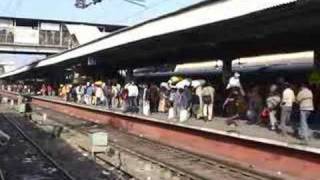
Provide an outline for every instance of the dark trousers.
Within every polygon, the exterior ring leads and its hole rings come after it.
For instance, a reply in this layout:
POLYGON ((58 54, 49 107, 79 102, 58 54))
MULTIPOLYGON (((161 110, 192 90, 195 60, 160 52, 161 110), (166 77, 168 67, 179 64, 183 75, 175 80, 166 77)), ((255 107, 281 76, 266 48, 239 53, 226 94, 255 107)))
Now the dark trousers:
POLYGON ((131 97, 128 97, 128 106, 129 104, 128 111, 131 112, 138 112, 139 110, 138 111, 137 101, 137 97, 133 97, 135 96, 131 97))
POLYGON ((107 96, 105 100, 106 102, 105 103, 108 109, 111 109, 112 107, 112 97, 111 96, 107 96))
POLYGON ((159 101, 152 101, 151 99, 150 104, 150 110, 152 113, 157 112, 158 112, 158 109, 159 101))

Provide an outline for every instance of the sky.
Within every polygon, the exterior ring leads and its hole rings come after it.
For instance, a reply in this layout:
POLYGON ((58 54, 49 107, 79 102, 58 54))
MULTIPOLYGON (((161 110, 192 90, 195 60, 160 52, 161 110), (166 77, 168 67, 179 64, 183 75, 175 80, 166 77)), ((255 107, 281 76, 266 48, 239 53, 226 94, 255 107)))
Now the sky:
MULTIPOLYGON (((127 25, 129 26, 154 18, 203 1, 204 0, 143 0, 146 7, 142 7, 134 5, 123 0, 104 0, 100 3, 91 6, 85 9, 79 9, 74 6, 76 0, 0 0, 0 16, 29 18, 42 19, 58 20, 107 24, 127 25)), ((35 60, 44 58, 42 56, 30 56, 15 54, 0 54, 0 62, 9 61, 14 61, 16 68, 30 63, 35 60)))
POLYGON ((0 16, 7 16, 31 18, 62 20, 86 22, 108 24, 115 24, 132 25, 148 19, 162 15, 199 2, 204 0, 143 0, 146 7, 142 7, 134 5, 123 0, 103 0, 102 2, 84 9, 74 8, 75 0, 0 0, 0 16))

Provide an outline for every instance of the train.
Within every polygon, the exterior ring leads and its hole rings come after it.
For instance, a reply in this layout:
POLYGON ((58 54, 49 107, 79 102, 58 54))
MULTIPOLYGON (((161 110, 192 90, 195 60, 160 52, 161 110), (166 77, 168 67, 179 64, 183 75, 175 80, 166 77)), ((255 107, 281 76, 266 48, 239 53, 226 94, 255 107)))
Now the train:
MULTIPOLYGON (((316 51, 305 51, 301 52, 266 55, 251 57, 239 58, 232 61, 232 70, 241 74, 242 79, 245 81, 259 80, 259 78, 264 77, 263 80, 271 80, 277 77, 283 77, 295 81, 299 81, 306 80, 314 70, 315 65, 316 51)), ((158 67, 148 67, 136 69, 134 71, 134 76, 138 79, 160 79, 164 80, 171 76, 184 76, 211 79, 213 78, 217 80, 222 76, 222 70, 223 62, 220 60, 211 60, 209 61, 192 63, 173 65, 165 65, 158 67)))

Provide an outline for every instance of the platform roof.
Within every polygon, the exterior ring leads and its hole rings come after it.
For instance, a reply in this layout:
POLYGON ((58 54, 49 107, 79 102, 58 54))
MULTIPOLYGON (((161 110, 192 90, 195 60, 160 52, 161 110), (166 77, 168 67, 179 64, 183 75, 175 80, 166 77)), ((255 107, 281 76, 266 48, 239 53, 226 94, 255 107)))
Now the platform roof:
MULTIPOLYGON (((80 58, 88 56, 93 56, 109 63, 119 63, 122 59, 127 59, 122 63, 128 66, 133 63, 138 64, 135 60, 151 57, 156 57, 164 51, 170 45, 171 50, 178 46, 182 46, 181 51, 185 51, 177 55, 183 55, 188 54, 187 50, 194 48, 193 42, 197 42, 195 49, 201 49, 204 44, 205 48, 212 48, 214 52, 209 52, 212 57, 217 57, 222 56, 220 52, 215 52, 214 48, 220 43, 218 47, 223 47, 224 43, 220 38, 224 38, 225 43, 229 39, 238 40, 247 35, 242 31, 244 28, 249 30, 254 39, 260 39, 259 35, 263 38, 268 30, 263 25, 272 21, 274 23, 267 27, 272 27, 278 23, 277 19, 281 19, 281 23, 288 23, 289 12, 296 13, 300 16, 303 12, 298 5, 304 3, 297 3, 301 0, 259 0, 258 4, 256 0, 248 0, 244 1, 238 0, 222 0, 210 1, 208 0, 178 11, 131 27, 125 28, 93 41, 75 48, 49 57, 37 63, 33 68, 40 68, 68 61, 74 61, 80 58), (225 35, 224 29, 235 36, 229 37, 229 34, 225 35), (183 49, 186 44, 190 44, 187 49, 183 49), (256 28, 253 24, 257 22, 259 23, 256 28), (260 34, 259 30, 264 32, 260 34), (148 53, 148 50, 154 54, 148 53), (150 55, 148 57, 144 54, 150 55)), ((289 25, 284 31, 283 24, 280 24, 279 31, 283 32, 290 31, 289 25)), ((22 72, 17 70, 18 73, 13 72, 0 76, 2 78, 17 74, 22 72)), ((198 54, 204 54, 209 53, 199 50, 198 54)), ((164 53, 165 56, 170 55, 170 51, 164 53)), ((278 38, 277 36, 272 38, 278 38)))

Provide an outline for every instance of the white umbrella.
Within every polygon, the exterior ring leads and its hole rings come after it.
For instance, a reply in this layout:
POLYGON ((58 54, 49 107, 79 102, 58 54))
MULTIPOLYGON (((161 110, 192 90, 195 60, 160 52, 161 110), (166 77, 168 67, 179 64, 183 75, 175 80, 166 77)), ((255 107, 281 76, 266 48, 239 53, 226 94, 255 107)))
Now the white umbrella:
POLYGON ((162 82, 160 85, 160 87, 163 87, 169 90, 170 88, 168 83, 166 82, 162 82))
POLYGON ((206 82, 206 81, 202 79, 197 79, 199 80, 193 80, 191 84, 192 87, 196 88, 200 86, 203 86, 206 82))
POLYGON ((175 84, 181 81, 182 79, 183 81, 183 78, 176 76, 172 76, 174 77, 171 77, 169 81, 171 85, 172 84, 175 84))
POLYGON ((189 79, 185 79, 181 81, 176 84, 176 86, 178 89, 182 89, 186 86, 190 86, 191 85, 191 81, 190 83, 189 79))

